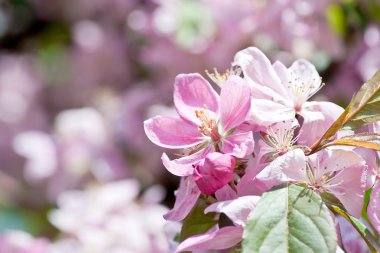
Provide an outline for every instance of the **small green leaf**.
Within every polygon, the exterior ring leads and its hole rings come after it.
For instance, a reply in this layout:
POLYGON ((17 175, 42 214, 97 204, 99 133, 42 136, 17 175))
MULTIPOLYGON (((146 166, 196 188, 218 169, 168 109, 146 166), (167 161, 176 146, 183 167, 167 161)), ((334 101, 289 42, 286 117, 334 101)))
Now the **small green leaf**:
POLYGON ((307 154, 311 154, 321 149, 321 147, 327 143, 331 137, 332 137, 341 129, 350 130, 354 130, 375 122, 380 120, 380 70, 375 73, 375 75, 371 79, 362 86, 358 92, 353 98, 350 103, 345 110, 340 116, 330 127, 320 139, 315 143, 311 147, 311 151, 307 154))
POLYGON ((352 135, 350 136, 346 136, 340 139, 338 139, 326 144, 321 148, 324 148, 330 146, 342 145, 360 147, 380 151, 380 135, 375 133, 361 133, 359 134, 352 135))
POLYGON ((219 222, 215 219, 216 213, 210 213, 204 214, 204 211, 207 205, 204 199, 199 199, 197 203, 192 210, 188 216, 184 219, 180 235, 180 240, 181 242, 190 237, 194 235, 200 234, 206 232, 211 228, 219 222))
POLYGON ((343 127, 345 129, 355 130, 361 127, 380 120, 380 71, 377 71, 375 75, 367 82, 365 83, 354 97, 351 102, 352 106, 349 114, 345 120, 343 127))
POLYGON ((319 195, 308 189, 295 185, 291 185, 286 187, 270 191, 264 194, 262 198, 258 203, 245 229, 243 237, 243 252, 250 253, 260 252, 261 253, 284 252, 295 253, 320 252, 335 253, 337 245, 337 237, 333 221, 327 208, 322 201, 319 195))

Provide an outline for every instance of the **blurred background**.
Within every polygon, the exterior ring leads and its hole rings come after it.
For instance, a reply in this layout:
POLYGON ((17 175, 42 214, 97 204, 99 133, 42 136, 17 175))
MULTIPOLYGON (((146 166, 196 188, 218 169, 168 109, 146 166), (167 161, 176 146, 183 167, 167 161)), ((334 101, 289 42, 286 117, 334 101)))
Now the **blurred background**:
POLYGON ((330 99, 344 107, 356 90, 380 68, 380 0, 319 0, 48 0, 0 0, 0 253, 89 252, 170 252, 172 245, 170 241, 178 230, 178 224, 167 224, 161 216, 174 204, 174 191, 178 186, 178 178, 165 171, 159 158, 164 150, 150 143, 143 132, 143 120, 158 114, 173 114, 172 95, 174 77, 180 73, 203 72, 215 68, 222 72, 229 68, 235 53, 248 46, 258 46, 272 61, 280 60, 289 66, 296 58, 306 58, 316 66, 326 85, 320 92, 317 99, 330 99))

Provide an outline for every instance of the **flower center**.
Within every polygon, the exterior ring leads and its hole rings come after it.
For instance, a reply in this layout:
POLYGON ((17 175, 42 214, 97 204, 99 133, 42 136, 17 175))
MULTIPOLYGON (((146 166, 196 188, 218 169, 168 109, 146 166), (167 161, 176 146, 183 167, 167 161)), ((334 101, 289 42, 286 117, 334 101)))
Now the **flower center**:
POLYGON ((204 104, 202 109, 198 110, 198 109, 195 110, 195 114, 197 118, 201 121, 200 125, 198 127, 198 131, 204 135, 210 137, 213 142, 215 143, 221 140, 221 135, 219 134, 217 125, 215 119, 211 118, 207 113, 207 106, 204 104))
POLYGON ((321 82, 311 75, 306 75, 310 77, 308 78, 302 78, 292 71, 290 74, 290 80, 288 86, 293 94, 295 110, 298 112, 302 109, 302 105, 312 96, 321 89, 324 85, 325 84, 321 82))
POLYGON ((298 136, 294 136, 294 128, 283 128, 275 129, 275 130, 271 127, 269 127, 267 134, 264 138, 264 141, 270 146, 276 149, 277 153, 281 155, 285 153, 297 142, 298 138, 298 136))

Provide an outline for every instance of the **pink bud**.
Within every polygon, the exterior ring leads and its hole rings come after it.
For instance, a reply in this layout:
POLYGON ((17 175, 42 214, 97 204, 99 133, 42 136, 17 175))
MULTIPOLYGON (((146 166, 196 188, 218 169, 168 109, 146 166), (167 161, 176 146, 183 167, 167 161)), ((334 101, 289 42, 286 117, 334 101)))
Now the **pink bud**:
POLYGON ((198 164, 194 166, 193 178, 199 188, 203 193, 208 194, 213 194, 213 193, 227 184, 233 179, 233 175, 235 164, 235 160, 232 156, 216 152, 208 154, 205 159, 201 160, 198 164))

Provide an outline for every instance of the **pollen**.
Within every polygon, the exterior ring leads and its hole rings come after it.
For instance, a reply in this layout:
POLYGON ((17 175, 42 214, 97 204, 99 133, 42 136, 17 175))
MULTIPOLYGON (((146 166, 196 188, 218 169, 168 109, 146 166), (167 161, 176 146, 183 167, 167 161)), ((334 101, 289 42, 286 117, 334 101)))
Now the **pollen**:
POLYGON ((220 140, 220 137, 215 119, 212 118, 207 112, 207 106, 204 104, 202 109, 196 109, 195 112, 196 118, 200 119, 200 123, 198 127, 198 131, 204 135, 210 137, 215 142, 220 140))
POLYGON ((225 72, 219 73, 217 69, 215 68, 212 70, 215 72, 211 73, 207 70, 205 70, 206 73, 211 80, 215 83, 220 86, 232 75, 239 75, 241 74, 241 70, 240 67, 232 67, 231 69, 227 69, 225 72))

